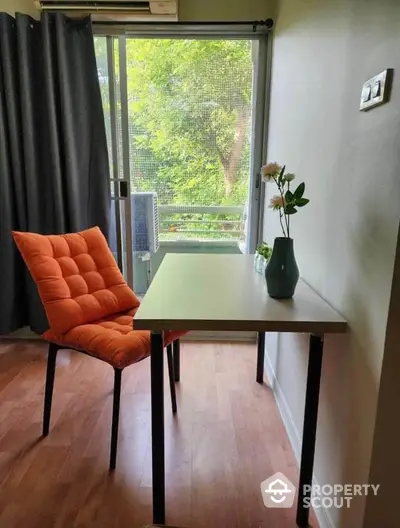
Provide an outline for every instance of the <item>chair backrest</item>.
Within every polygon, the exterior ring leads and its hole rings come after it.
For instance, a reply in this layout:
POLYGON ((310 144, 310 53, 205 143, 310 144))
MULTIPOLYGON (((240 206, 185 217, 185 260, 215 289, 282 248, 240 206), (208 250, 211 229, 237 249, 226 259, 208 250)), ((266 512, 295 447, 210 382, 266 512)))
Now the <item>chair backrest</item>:
POLYGON ((94 322, 108 316, 139 306, 140 302, 126 283, 121 273, 102 233, 98 226, 78 233, 59 235, 42 235, 34 233, 13 232, 14 239, 37 286, 52 331, 58 334, 62 334, 79 325, 94 322))

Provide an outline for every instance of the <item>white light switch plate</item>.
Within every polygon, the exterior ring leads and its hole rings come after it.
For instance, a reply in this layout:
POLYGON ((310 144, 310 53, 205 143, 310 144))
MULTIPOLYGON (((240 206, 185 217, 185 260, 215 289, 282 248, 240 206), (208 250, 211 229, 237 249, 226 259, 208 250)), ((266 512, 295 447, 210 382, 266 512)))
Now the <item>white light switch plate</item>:
POLYGON ((365 111, 382 104, 388 101, 391 84, 393 69, 387 69, 365 82, 362 89, 360 104, 360 110, 365 111))

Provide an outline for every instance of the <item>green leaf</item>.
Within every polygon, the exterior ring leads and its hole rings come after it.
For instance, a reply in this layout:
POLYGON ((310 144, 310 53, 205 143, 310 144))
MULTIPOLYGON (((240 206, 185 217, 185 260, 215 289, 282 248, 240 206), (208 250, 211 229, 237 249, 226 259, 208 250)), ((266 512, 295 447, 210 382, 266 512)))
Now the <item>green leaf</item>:
POLYGON ((283 178, 286 166, 284 165, 282 168, 280 173, 278 177, 278 181, 281 183, 283 182, 284 178, 283 178))
POLYGON ((291 215, 297 213, 297 211, 293 205, 292 204, 288 204, 285 208, 285 213, 289 215, 291 215))
POLYGON ((309 203, 309 199, 304 198, 300 198, 296 200, 295 205, 299 207, 302 207, 308 204, 309 203))
POLYGON ((295 199, 293 193, 289 190, 288 189, 285 195, 285 200, 287 204, 288 204, 294 201, 295 199))
POLYGON ((270 248, 266 242, 262 242, 261 244, 257 246, 256 251, 263 256, 264 256, 268 261, 272 253, 272 248, 270 248))
POLYGON ((303 195, 305 190, 305 184, 304 182, 300 184, 299 185, 294 192, 294 195, 296 199, 298 199, 302 198, 303 195))

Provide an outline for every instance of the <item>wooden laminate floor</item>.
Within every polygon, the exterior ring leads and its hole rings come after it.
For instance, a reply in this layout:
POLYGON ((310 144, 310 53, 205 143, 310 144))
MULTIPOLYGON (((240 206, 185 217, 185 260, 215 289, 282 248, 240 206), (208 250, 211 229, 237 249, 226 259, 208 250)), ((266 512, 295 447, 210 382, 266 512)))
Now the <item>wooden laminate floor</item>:
MULTIPOLYGON (((123 372, 119 446, 116 472, 108 474, 113 374, 112 368, 99 361, 72 351, 60 351, 57 364, 50 436, 40 439, 47 348, 40 342, 10 342, 0 341, 0 528, 94 527, 139 528, 151 521, 151 472, 149 359, 127 369, 123 372)), ((265 509, 260 494, 260 482, 279 470, 297 484, 298 473, 292 451, 270 389, 255 383, 256 345, 217 343, 181 343, 181 381, 178 385, 178 415, 172 418, 167 382, 166 389, 166 448, 167 516, 168 524, 192 528, 278 528, 295 527, 295 509, 265 509)))

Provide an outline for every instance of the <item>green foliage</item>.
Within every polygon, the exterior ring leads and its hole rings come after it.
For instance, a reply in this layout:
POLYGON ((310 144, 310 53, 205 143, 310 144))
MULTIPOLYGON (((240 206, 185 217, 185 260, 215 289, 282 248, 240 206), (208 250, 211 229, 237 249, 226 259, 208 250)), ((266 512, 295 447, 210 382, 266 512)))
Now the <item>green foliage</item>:
POLYGON ((285 209, 284 207, 285 214, 290 215, 297 213, 296 207, 303 207, 309 203, 309 199, 303 198, 305 190, 305 182, 299 184, 295 191, 293 193, 288 189, 285 194, 285 209))
POLYGON ((295 199, 298 199, 302 198, 303 195, 305 190, 305 183, 303 182, 304 183, 299 184, 295 191, 294 190, 294 195, 295 199))
MULTIPOLYGON (((130 135, 132 187, 143 190, 150 184, 153 190, 164 191, 160 193, 161 203, 220 205, 235 204, 244 204, 247 199, 250 155, 249 147, 252 75, 251 42, 241 40, 126 39, 127 50, 128 103, 130 135)), ((100 81, 107 76, 106 43, 104 38, 96 37, 95 42, 100 81)), ((101 83, 105 114, 110 111, 106 83, 101 83)), ((118 84, 119 56, 116 43, 115 53, 117 90, 118 84)))
POLYGON ((290 237, 290 216, 297 213, 297 207, 303 207, 309 203, 309 199, 304 198, 305 186, 304 181, 298 185, 293 193, 290 189, 290 184, 295 178, 295 174, 291 173, 285 173, 286 166, 281 167, 277 162, 271 162, 262 167, 261 171, 266 182, 273 181, 277 186, 279 193, 271 198, 270 208, 279 212, 279 219, 284 237, 290 237))
MULTIPOLYGON (((247 199, 250 168, 250 139, 252 76, 252 41, 231 40, 137 39, 129 37, 126 41, 130 154, 131 189, 141 191, 156 191, 161 205, 244 205, 247 199)), ((97 62, 108 136, 110 146, 111 114, 107 82, 108 76, 107 65, 106 38, 96 37, 95 42, 97 62)), ((114 40, 114 54, 117 100, 117 124, 120 128, 119 74, 118 39, 114 40)), ((202 229, 207 230, 207 226, 216 228, 216 224, 203 224, 202 229)), ((228 220, 215 215, 209 220, 228 220)), ((186 229, 195 225, 186 223, 186 229)))
POLYGON ((258 253, 262 255, 267 260, 269 260, 272 254, 272 249, 266 242, 262 242, 261 244, 257 246, 256 251, 258 253))
MULTIPOLYGON (((245 41, 224 41, 165 39, 128 39, 127 46, 129 113, 140 133, 133 136, 132 151, 138 155, 138 147, 145 148, 154 159, 155 172, 150 176, 152 180, 161 179, 164 186, 171 190, 167 203, 216 205, 233 203, 244 204, 246 198, 249 166, 249 140, 243 142, 238 166, 229 173, 229 166, 239 130, 244 128, 248 140, 251 94, 251 54, 250 43, 245 41), (220 86, 216 81, 215 71, 221 80, 220 86)), ((166 197, 162 192, 160 196, 162 202, 166 197)))
POLYGON ((302 207, 308 204, 309 203, 309 199, 303 198, 298 198, 296 201, 296 206, 298 207, 302 207))

